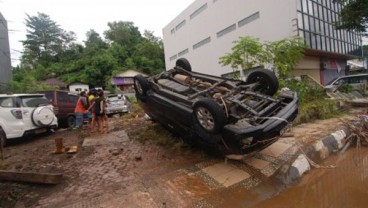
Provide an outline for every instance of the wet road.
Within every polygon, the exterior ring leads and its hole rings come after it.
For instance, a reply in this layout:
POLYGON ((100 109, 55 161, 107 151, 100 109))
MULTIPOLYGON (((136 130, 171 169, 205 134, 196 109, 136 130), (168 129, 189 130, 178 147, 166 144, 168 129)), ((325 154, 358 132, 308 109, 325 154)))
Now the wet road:
POLYGON ((337 154, 327 159, 322 165, 336 165, 336 168, 314 168, 297 183, 290 187, 283 190, 282 185, 270 180, 264 182, 258 186, 251 190, 234 189, 225 193, 218 193, 221 199, 227 198, 227 200, 221 201, 216 201, 216 196, 212 197, 212 201, 206 200, 214 207, 260 207, 264 208, 287 207, 310 208, 308 207, 325 208, 353 208, 368 207, 368 149, 364 146, 358 154, 357 148, 350 148, 344 155, 337 154))

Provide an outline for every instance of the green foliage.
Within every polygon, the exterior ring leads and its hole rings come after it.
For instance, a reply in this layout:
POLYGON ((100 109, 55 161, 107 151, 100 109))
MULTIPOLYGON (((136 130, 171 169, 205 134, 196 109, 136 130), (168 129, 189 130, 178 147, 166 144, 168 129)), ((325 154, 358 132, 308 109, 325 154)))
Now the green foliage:
MULTIPOLYGON (((47 15, 39 12, 36 16, 27 15, 26 23, 27 29, 26 40, 22 41, 25 49, 21 59, 21 63, 13 71, 13 81, 10 86, 11 90, 20 92, 23 89, 34 89, 28 87, 24 80, 28 82, 32 79, 34 83, 53 77, 57 78, 68 84, 76 82, 80 82, 95 86, 100 86, 107 87, 111 77, 129 69, 133 69, 150 74, 155 74, 164 70, 164 56, 162 40, 154 36, 153 32, 145 31, 143 37, 132 22, 123 22, 123 21, 108 23, 109 29, 104 32, 106 41, 98 33, 92 29, 86 33, 86 39, 83 45, 74 42, 75 38, 74 32, 66 32, 54 21, 47 15)), ((37 87, 45 87, 36 83, 37 87)))
POLYGON ((339 113, 337 109, 337 106, 336 101, 332 100, 324 99, 315 99, 310 101, 301 103, 299 106, 299 111, 298 116, 294 122, 296 124, 305 123, 313 121, 319 119, 326 119, 335 117, 339 115, 339 113))
POLYGON ((325 119, 333 117, 338 115, 339 113, 337 109, 337 105, 336 101, 327 99, 324 91, 321 87, 313 86, 309 85, 307 82, 295 79, 290 79, 286 80, 280 80, 280 87, 286 87, 293 91, 298 92, 299 102, 299 110, 298 115, 294 123, 297 124, 304 123, 319 119, 325 119))
POLYGON ((139 31, 138 27, 135 27, 133 22, 125 21, 114 22, 116 21, 112 22, 108 23, 109 30, 105 31, 104 34, 107 40, 111 41, 112 43, 116 43, 127 48, 130 52, 134 47, 134 46, 140 42, 142 38, 141 34, 139 31))
POLYGON ((70 32, 66 32, 59 27, 55 21, 51 20, 49 16, 43 13, 38 13, 37 16, 31 16, 27 14, 27 18, 25 21, 27 28, 26 40, 22 41, 25 50, 22 56, 22 62, 29 65, 34 67, 37 64, 47 67, 50 62, 56 61, 58 57, 63 51, 71 42, 75 40, 74 33, 70 32))
POLYGON ((265 51, 262 44, 260 43, 258 38, 246 36, 244 37, 240 37, 239 40, 233 42, 234 46, 232 48, 232 52, 225 55, 219 58, 219 63, 224 66, 229 65, 235 70, 239 69, 239 67, 244 70, 252 68, 263 64, 266 56, 265 51))
POLYGON ((337 29, 342 29, 353 30, 361 32, 367 32, 368 20, 368 1, 366 0, 335 0, 338 2, 344 4, 344 8, 342 10, 340 14, 340 20, 341 21, 337 22, 337 29))
POLYGON ((290 77, 293 69, 299 62, 303 58, 304 54, 303 53, 306 47, 303 41, 300 37, 296 37, 291 39, 283 39, 278 41, 270 42, 266 43, 265 47, 268 52, 268 56, 269 58, 268 62, 273 63, 278 73, 280 79, 285 79, 290 77))
POLYGON ((274 65, 277 71, 280 78, 283 79, 289 78, 291 74, 293 68, 296 66, 303 56, 303 53, 306 47, 303 43, 301 38, 297 37, 290 39, 285 39, 277 41, 272 42, 260 43, 259 39, 251 37, 245 36, 234 42, 234 45, 231 52, 219 58, 219 63, 224 66, 229 65, 236 71, 240 69, 244 70, 248 70, 252 68, 257 66, 274 65))

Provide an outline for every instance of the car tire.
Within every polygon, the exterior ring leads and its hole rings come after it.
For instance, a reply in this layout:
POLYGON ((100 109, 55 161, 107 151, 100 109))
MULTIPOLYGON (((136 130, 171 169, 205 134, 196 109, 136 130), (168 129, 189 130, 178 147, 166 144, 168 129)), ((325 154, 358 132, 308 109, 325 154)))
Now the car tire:
POLYGON ((149 84, 147 79, 141 75, 136 75, 134 81, 134 86, 137 98, 141 99, 140 100, 144 101, 147 94, 147 92, 149 88, 149 84))
POLYGON ((176 67, 179 67, 187 71, 191 72, 192 70, 191 66, 188 60, 184 58, 181 58, 177 60, 176 63, 176 67))
POLYGON ((198 125, 195 126, 200 126, 202 130, 203 130, 208 133, 212 134, 216 134, 220 132, 225 124, 226 124, 226 116, 224 111, 220 105, 213 100, 211 99, 205 98, 196 102, 193 107, 194 122, 198 125))
POLYGON ((42 107, 38 107, 35 109, 33 111, 31 115, 31 119, 34 125, 40 127, 48 126, 49 125, 53 122, 55 118, 53 110, 49 107, 43 106, 42 107))
POLYGON ((5 133, 3 129, 0 127, 0 147, 2 144, 2 147, 6 146, 7 142, 7 138, 5 133))
POLYGON ((76 120, 75 116, 69 116, 67 119, 67 127, 70 128, 75 128, 76 126, 76 120))
POLYGON ((256 69, 252 71, 251 71, 247 78, 246 83, 250 84, 258 82, 257 86, 255 87, 255 91, 258 92, 271 96, 272 96, 277 92, 279 85, 279 84, 278 80, 276 76, 271 70, 263 69, 256 69))

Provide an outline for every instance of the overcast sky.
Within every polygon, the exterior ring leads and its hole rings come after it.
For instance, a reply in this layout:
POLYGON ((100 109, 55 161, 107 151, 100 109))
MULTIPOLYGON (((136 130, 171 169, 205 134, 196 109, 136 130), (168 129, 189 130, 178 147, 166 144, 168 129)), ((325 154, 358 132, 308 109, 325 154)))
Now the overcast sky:
POLYGON ((103 31, 107 30, 107 23, 115 21, 132 21, 136 27, 138 27, 142 34, 144 30, 154 31, 154 35, 162 38, 162 28, 164 27, 179 14, 191 4, 195 0, 0 0, 0 11, 8 22, 9 35, 11 52, 13 66, 19 62, 17 60, 21 54, 17 51, 22 51, 22 44, 18 41, 25 40, 26 28, 24 24, 26 15, 36 16, 38 11, 49 15, 51 19, 59 24, 62 29, 75 32, 80 43, 85 39, 85 35, 88 30, 93 29, 103 37, 103 31))

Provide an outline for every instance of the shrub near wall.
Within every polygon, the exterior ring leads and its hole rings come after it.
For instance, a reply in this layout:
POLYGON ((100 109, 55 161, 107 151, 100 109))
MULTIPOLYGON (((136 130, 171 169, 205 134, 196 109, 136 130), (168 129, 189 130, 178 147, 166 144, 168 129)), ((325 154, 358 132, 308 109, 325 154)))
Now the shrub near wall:
POLYGON ((335 117, 340 114, 337 108, 337 101, 327 99, 323 88, 316 86, 311 85, 304 81, 296 80, 297 79, 292 79, 287 81, 280 81, 280 86, 287 87, 292 90, 297 92, 299 97, 299 112, 297 117, 294 123, 296 124, 305 123, 319 119, 325 119, 335 117))

